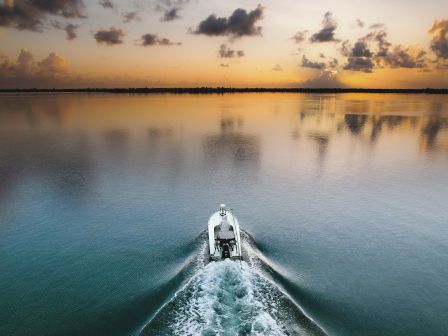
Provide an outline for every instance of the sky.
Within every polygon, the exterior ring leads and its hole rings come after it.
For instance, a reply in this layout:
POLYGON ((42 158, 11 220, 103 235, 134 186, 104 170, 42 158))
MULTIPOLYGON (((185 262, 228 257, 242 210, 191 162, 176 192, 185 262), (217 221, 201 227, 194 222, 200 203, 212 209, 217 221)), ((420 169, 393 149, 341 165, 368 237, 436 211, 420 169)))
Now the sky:
POLYGON ((406 0, 346 1, 322 0, 307 1, 297 0, 220 0, 0 0, 0 88, 151 87, 187 87, 210 86, 243 87, 351 87, 374 88, 448 88, 448 8, 445 0, 406 0))

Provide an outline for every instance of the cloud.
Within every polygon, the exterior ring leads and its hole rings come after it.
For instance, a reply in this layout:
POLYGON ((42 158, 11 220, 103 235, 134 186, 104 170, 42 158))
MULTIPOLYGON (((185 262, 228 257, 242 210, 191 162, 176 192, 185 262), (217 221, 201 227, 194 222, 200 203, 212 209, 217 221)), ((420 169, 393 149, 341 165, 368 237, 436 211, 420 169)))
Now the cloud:
POLYGON ((261 35, 262 27, 255 24, 263 18, 264 7, 258 5, 257 8, 249 12, 244 9, 239 8, 234 11, 229 18, 223 17, 218 17, 214 14, 211 15, 206 19, 201 22, 193 33, 211 36, 230 36, 234 38, 237 38, 245 36, 254 36, 261 35))
POLYGON ((314 43, 329 42, 338 42, 339 40, 335 38, 335 31, 337 27, 337 22, 334 20, 331 12, 326 12, 322 21, 322 29, 310 37, 310 42, 314 43))
POLYGON ((448 19, 443 20, 438 20, 434 21, 432 26, 429 31, 432 36, 431 44, 430 45, 430 49, 435 53, 437 57, 444 59, 448 59, 448 19))
POLYGON ((222 63, 218 66, 226 68, 230 66, 229 64, 222 63))
POLYGON ((384 30, 377 30, 368 34, 364 37, 362 39, 363 41, 367 41, 367 42, 371 41, 376 43, 378 51, 376 52, 376 56, 380 57, 384 57, 388 52, 388 51, 392 44, 387 40, 387 32, 384 30))
POLYGON ((51 25, 56 29, 63 30, 65 31, 67 35, 67 39, 71 41, 77 38, 77 34, 76 30, 77 30, 79 26, 71 23, 64 25, 60 22, 55 20, 53 21, 51 21, 51 25))
POLYGON ((244 51, 242 50, 236 50, 232 49, 225 44, 221 44, 218 53, 218 57, 221 58, 228 58, 241 57, 245 56, 244 51))
POLYGON ((16 76, 23 77, 29 76, 33 75, 39 71, 35 70, 36 66, 34 62, 34 57, 31 52, 25 49, 22 49, 17 59, 16 66, 15 64, 15 69, 13 68, 15 71, 16 76))
POLYGON ((95 40, 96 39, 97 43, 102 44, 102 43, 110 46, 112 45, 121 44, 123 43, 123 39, 125 35, 124 31, 118 28, 112 27, 107 30, 108 29, 102 29, 98 30, 94 35, 95 40))
POLYGON ((373 53, 369 48, 366 39, 359 39, 352 48, 348 40, 343 42, 340 50, 342 55, 348 57, 347 62, 343 67, 344 70, 357 71, 368 73, 372 72, 375 66, 374 62, 372 61, 373 53))
MULTIPOLYGON (((85 7, 82 0, 34 0, 26 2, 40 11, 44 13, 48 13, 54 15, 62 16, 66 18, 85 18, 84 11, 85 7)), ((14 1, 14 7, 25 1, 18 1, 14 1)))
POLYGON ((341 46, 340 51, 342 55, 347 57, 347 63, 343 67, 344 70, 364 72, 367 73, 372 73, 375 67, 375 63, 373 59, 374 53, 370 48, 369 44, 374 41, 379 45, 383 46, 387 45, 384 34, 374 32, 376 33, 370 33, 360 39, 352 46, 348 40, 344 41, 341 46))
POLYGON ((283 68, 278 64, 277 64, 271 69, 274 71, 278 72, 282 72, 283 70, 283 68))
POLYGON ((68 64, 67 60, 63 57, 53 52, 51 52, 48 57, 37 63, 38 75, 45 78, 50 78, 65 74, 67 73, 68 69, 68 64))
MULTIPOLYGON (((367 54, 362 56, 371 57, 376 65, 381 68, 387 67, 390 68, 427 68, 427 53, 421 47, 417 46, 412 47, 400 45, 392 45, 387 39, 387 34, 385 30, 378 30, 380 31, 375 31, 368 34, 356 43, 359 44, 364 44, 372 42, 376 45, 376 52, 367 54)), ((352 56, 356 56, 354 47, 352 56)))
POLYGON ((371 58, 365 57, 348 57, 348 62, 344 65, 343 69, 346 70, 355 71, 359 71, 369 73, 373 72, 373 68, 376 67, 371 58))
POLYGON ((340 49, 342 55, 347 57, 347 62, 342 69, 353 71, 359 71, 367 73, 371 73, 375 68, 423 68, 427 67, 427 63, 426 52, 418 46, 410 47, 399 45, 393 46, 387 39, 387 33, 383 30, 374 31, 361 38, 352 46, 348 41, 344 41, 340 49))
POLYGON ((301 66, 304 67, 313 69, 317 69, 322 70, 326 67, 326 63, 314 61, 309 60, 304 54, 302 57, 301 66))
POLYGON ((164 15, 161 19, 161 20, 166 22, 168 21, 172 21, 178 19, 180 19, 180 17, 178 13, 179 12, 179 8, 172 8, 164 11, 164 15))
POLYGON ((339 61, 335 58, 333 58, 328 61, 326 71, 332 71, 333 73, 334 75, 334 73, 338 71, 336 71, 339 64, 339 61))
POLYGON ((102 0, 100 1, 99 2, 99 3, 103 8, 108 9, 114 9, 115 7, 112 1, 110 0, 102 0))
POLYGON ((181 45, 181 43, 179 42, 173 42, 166 38, 160 38, 157 34, 153 34, 150 33, 142 35, 140 45, 143 46, 149 46, 160 45, 164 46, 181 45))
POLYGON ((301 44, 306 40, 306 36, 308 32, 309 31, 306 30, 302 31, 298 31, 292 38, 295 42, 297 44, 301 44))
POLYGON ((78 25, 75 25, 70 23, 65 26, 65 30, 67 34, 67 38, 68 40, 72 40, 76 38, 77 38, 77 33, 76 31, 78 27, 78 25))
POLYGON ((383 57, 384 62, 388 67, 393 68, 425 68, 427 65, 426 52, 420 48, 416 48, 413 53, 410 47, 406 47, 401 45, 397 45, 391 50, 383 57))
POLYGON ((131 23, 133 21, 140 21, 141 19, 136 11, 132 11, 134 12, 130 12, 122 13, 122 16, 124 20, 124 23, 131 23))
POLYGON ((308 88, 342 88, 346 87, 332 72, 328 71, 322 71, 319 76, 300 82, 290 84, 291 87, 308 88))
POLYGON ((353 57, 365 57, 369 58, 373 56, 373 54, 369 48, 368 47, 366 42, 361 40, 359 41, 357 41, 354 46, 351 53, 353 57))
POLYGON ((357 19, 356 22, 357 27, 362 28, 364 28, 365 25, 363 21, 359 19, 357 19))
POLYGON ((28 86, 32 82, 34 83, 42 81, 61 79, 67 75, 68 71, 68 61, 63 57, 54 52, 52 52, 45 58, 38 62, 35 62, 33 54, 29 51, 25 49, 22 49, 19 54, 16 61, 14 62, 4 55, 0 54, 0 85, 5 86, 6 85, 16 87, 28 86))
POLYGON ((159 19, 162 21, 167 22, 179 19, 182 17, 178 14, 183 8, 186 4, 190 2, 190 0, 156 0, 156 5, 155 9, 164 13, 162 17, 159 19))
POLYGON ((386 26, 382 23, 375 23, 371 25, 370 24, 369 29, 377 30, 380 29, 384 29, 385 27, 386 26))
POLYGON ((363 57, 370 58, 373 56, 373 52, 369 49, 367 42, 362 39, 357 41, 353 47, 351 48, 348 42, 349 41, 344 41, 341 48, 343 56, 354 57, 363 57))
POLYGON ((86 18, 84 4, 82 0, 16 0, 11 3, 5 2, 0 6, 0 26, 14 28, 20 30, 28 30, 38 32, 42 32, 45 25, 48 21, 48 15, 58 16, 66 18, 86 18))

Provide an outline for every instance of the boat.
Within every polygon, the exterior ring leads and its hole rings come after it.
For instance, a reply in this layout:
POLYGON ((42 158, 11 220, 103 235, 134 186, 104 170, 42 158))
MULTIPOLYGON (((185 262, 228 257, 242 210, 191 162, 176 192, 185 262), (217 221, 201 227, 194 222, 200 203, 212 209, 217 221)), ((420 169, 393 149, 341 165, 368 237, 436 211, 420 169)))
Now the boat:
POLYGON ((208 222, 209 250, 209 261, 217 261, 227 259, 242 260, 240 226, 238 221, 231 211, 227 208, 225 204, 221 204, 218 211, 211 216, 208 222))

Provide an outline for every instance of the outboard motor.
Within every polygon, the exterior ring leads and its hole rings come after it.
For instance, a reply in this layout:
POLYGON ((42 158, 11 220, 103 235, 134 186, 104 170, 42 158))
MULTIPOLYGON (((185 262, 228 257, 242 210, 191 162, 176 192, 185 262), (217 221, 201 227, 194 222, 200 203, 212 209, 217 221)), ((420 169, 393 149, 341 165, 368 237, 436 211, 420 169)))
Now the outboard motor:
POLYGON ((221 254, 222 259, 230 258, 230 254, 229 245, 226 243, 225 242, 222 246, 222 256, 221 254))

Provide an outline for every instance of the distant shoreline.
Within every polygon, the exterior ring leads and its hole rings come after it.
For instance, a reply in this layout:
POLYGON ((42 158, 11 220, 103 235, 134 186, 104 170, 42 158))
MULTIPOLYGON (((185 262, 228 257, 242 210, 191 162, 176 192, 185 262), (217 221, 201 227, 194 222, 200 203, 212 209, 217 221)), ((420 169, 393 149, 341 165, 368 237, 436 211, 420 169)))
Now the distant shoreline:
POLYGON ((214 94, 237 93, 387 93, 410 94, 448 94, 448 89, 435 89, 431 88, 421 89, 375 89, 353 88, 238 88, 216 87, 198 87, 194 88, 96 88, 50 89, 0 89, 0 93, 110 93, 145 94, 214 94))

